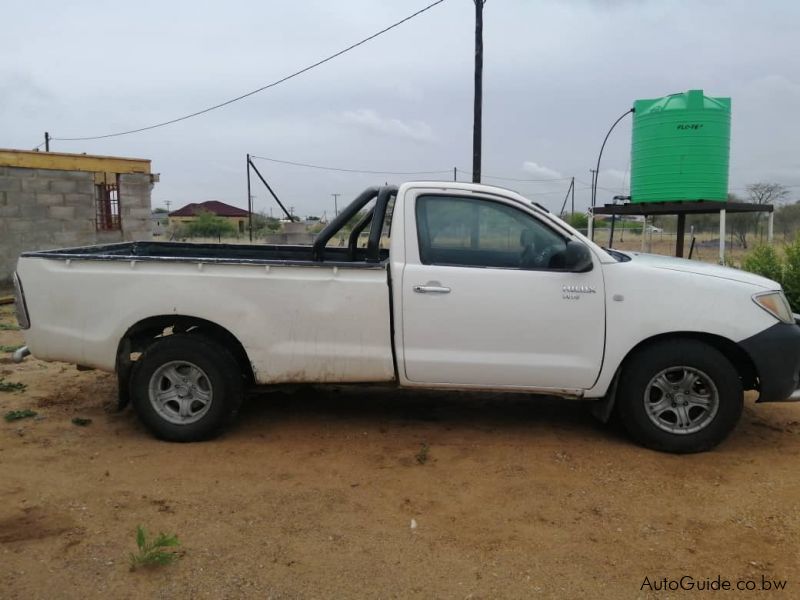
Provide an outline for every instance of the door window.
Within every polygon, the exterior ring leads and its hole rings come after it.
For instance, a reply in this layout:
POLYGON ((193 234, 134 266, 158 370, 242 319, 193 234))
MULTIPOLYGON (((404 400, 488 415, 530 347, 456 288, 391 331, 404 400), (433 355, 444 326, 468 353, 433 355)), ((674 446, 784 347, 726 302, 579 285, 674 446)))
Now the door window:
POLYGON ((504 204, 486 199, 425 195, 416 200, 416 213, 421 263, 425 264, 478 267, 553 270, 563 269, 565 262, 566 239, 529 214, 504 204))

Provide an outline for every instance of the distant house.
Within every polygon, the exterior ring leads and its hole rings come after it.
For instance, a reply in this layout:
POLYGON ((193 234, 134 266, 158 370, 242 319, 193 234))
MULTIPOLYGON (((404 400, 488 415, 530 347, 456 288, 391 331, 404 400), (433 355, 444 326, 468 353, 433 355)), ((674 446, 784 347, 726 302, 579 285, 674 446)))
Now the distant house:
POLYGON ((205 202, 188 204, 177 210, 169 213, 169 225, 172 226, 193 221, 199 214, 206 213, 210 213, 218 217, 224 218, 230 222, 239 233, 245 233, 249 215, 249 211, 218 201, 207 201, 205 202))

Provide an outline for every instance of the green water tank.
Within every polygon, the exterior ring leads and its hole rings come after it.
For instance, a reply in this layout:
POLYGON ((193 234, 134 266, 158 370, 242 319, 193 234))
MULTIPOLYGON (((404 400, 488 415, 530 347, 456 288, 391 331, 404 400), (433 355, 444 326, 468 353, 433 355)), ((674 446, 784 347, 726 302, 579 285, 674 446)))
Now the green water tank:
POLYGON ((634 106, 631 164, 631 203, 673 201, 723 201, 727 199, 729 170, 731 107, 731 98, 716 98, 705 96, 702 90, 691 90, 687 92, 656 99, 636 100, 634 106))

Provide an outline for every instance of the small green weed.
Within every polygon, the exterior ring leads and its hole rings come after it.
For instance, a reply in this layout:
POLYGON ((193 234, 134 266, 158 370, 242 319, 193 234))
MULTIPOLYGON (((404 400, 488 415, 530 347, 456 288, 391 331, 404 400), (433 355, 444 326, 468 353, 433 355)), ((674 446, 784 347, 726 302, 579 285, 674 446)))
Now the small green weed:
POLYGON ((423 442, 418 453, 414 456, 419 464, 424 464, 427 462, 429 453, 429 447, 427 442, 423 442))
POLYGON ((5 381, 3 378, 0 378, 0 392, 9 392, 24 391, 28 385, 22 383, 5 381))
POLYGON ((74 424, 78 426, 87 426, 91 424, 93 420, 89 418, 75 417, 70 421, 74 424))
POLYGON ((21 419, 35 417, 38 413, 35 411, 28 409, 23 410, 9 411, 4 415, 4 419, 8 422, 16 421, 21 419))
POLYGON ((6 323, 0 323, 0 330, 14 331, 18 331, 21 329, 18 325, 6 323))
POLYGON ((138 554, 130 554, 130 567, 132 571, 137 569, 138 567, 161 566, 169 564, 175 561, 180 555, 165 549, 172 547, 176 547, 180 545, 177 535, 168 535, 160 532, 155 538, 148 540, 148 536, 146 530, 138 524, 136 534, 136 542, 138 549, 138 554))
POLYGON ((22 346, 20 345, 10 346, 12 345, 0 345, 0 353, 10 353, 14 352, 22 346))

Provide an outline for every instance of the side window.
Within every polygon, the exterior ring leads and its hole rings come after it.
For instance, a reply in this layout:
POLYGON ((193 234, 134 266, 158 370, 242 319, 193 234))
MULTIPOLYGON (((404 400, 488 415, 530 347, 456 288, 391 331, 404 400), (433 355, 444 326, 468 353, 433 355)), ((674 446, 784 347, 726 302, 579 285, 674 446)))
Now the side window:
POLYGON ((425 264, 499 268, 536 269, 543 270, 564 268, 566 239, 529 214, 501 203, 485 199, 445 196, 420 196, 416 202, 416 213, 421 261, 425 264))

